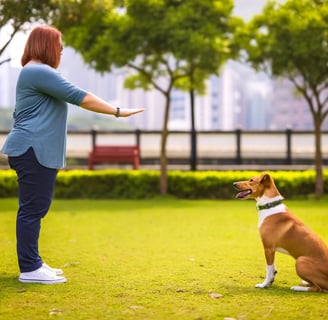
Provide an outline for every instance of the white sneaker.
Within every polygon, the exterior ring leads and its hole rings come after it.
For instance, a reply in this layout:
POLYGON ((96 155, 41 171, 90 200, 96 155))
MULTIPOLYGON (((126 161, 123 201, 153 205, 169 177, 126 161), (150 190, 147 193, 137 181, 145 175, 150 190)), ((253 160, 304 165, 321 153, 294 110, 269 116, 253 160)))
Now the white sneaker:
POLYGON ((52 272, 58 276, 61 275, 63 275, 63 270, 61 269, 53 268, 49 266, 45 263, 43 263, 42 266, 52 272))
POLYGON ((66 278, 62 276, 58 276, 54 273, 43 266, 40 267, 40 268, 31 272, 29 272, 21 273, 19 277, 19 282, 26 283, 33 283, 52 284, 64 283, 66 282, 66 278))

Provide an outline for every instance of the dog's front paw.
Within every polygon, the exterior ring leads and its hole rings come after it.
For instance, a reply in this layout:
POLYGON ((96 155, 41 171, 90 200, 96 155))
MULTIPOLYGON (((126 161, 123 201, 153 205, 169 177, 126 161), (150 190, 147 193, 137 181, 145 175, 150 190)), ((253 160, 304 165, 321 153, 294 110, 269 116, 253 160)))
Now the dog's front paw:
POLYGON ((265 281, 259 284, 256 284, 255 287, 258 288, 266 288, 274 282, 274 278, 266 278, 265 281))
POLYGON ((265 279, 262 283, 258 284, 255 285, 256 288, 266 288, 273 283, 275 279, 275 275, 277 274, 277 270, 275 268, 274 264, 270 265, 267 265, 267 270, 265 279))
POLYGON ((254 285, 256 286, 254 287, 259 288, 264 289, 262 288, 267 288, 269 284, 265 282, 262 283, 254 285))

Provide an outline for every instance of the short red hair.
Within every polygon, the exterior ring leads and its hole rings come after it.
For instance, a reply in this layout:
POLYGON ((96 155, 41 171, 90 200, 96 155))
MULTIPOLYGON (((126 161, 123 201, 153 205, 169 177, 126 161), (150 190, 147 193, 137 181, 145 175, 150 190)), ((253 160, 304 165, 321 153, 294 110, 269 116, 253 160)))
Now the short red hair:
POLYGON ((53 27, 44 25, 43 26, 39 26, 33 29, 29 36, 25 46, 23 55, 21 61, 22 66, 25 66, 29 61, 34 60, 38 60, 54 68, 57 68, 60 62, 62 46, 61 37, 61 32, 57 29, 53 27))

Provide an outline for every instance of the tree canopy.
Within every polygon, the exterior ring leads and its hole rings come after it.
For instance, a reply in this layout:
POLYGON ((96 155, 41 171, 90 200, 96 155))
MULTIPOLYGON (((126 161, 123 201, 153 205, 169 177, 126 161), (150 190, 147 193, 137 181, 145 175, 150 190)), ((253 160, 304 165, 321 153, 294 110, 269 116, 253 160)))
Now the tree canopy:
MULTIPOLYGON (((189 75, 191 64, 201 77, 200 84, 210 74, 219 72, 219 68, 232 54, 234 29, 239 20, 231 17, 234 1, 194 0, 185 1, 175 0, 158 1, 140 0, 121 1, 124 5, 120 7, 116 6, 112 1, 81 1, 78 5, 65 6, 64 10, 56 24, 64 33, 64 38, 67 43, 81 53, 85 61, 97 70, 102 72, 109 71, 114 67, 122 67, 128 65, 136 70, 139 75, 141 70, 146 71, 153 81, 168 75, 168 69, 176 70, 175 75, 181 78, 189 75)), ((150 89, 155 84, 145 78, 145 72, 141 72, 143 76, 132 78, 136 81, 128 80, 129 86, 150 89)), ((181 82, 180 86, 185 87, 181 82)), ((174 85, 179 86, 179 82, 174 85)))

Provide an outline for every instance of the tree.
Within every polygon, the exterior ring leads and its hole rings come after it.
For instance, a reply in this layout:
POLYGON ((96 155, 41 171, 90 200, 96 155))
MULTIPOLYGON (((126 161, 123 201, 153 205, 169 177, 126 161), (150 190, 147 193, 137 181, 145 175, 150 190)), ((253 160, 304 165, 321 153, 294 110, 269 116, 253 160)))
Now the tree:
MULTIPOLYGON (((5 0, 0 2, 0 32, 5 27, 7 27, 6 32, 6 38, 4 42, 0 47, 0 59, 4 53, 16 34, 21 31, 24 31, 29 28, 29 24, 37 21, 42 20, 48 21, 52 16, 55 11, 56 7, 51 0, 47 1, 31 0, 22 0, 24 1, 16 0, 5 0)), ((7 62, 11 61, 11 57, 8 56, 0 60, 0 65, 7 62)))
POLYGON ((306 100, 312 114, 315 134, 315 158, 316 180, 315 193, 318 198, 323 194, 324 188, 322 167, 323 163, 321 141, 321 126, 328 113, 328 66, 327 62, 328 50, 328 34, 327 30, 328 20, 328 2, 324 0, 288 0, 283 4, 270 0, 265 7, 262 14, 254 17, 249 23, 245 31, 239 34, 247 53, 247 60, 257 69, 263 70, 275 77, 283 77, 289 79, 297 90, 306 100))
POLYGON ((72 15, 77 23, 68 25, 66 21, 57 21, 59 27, 65 31, 65 42, 81 53, 85 61, 99 71, 110 71, 113 66, 118 67, 128 66, 133 72, 131 76, 126 79, 126 87, 131 89, 140 88, 147 90, 155 89, 162 93, 165 99, 165 108, 161 143, 160 166, 161 173, 160 190, 163 195, 167 192, 167 166, 166 145, 168 134, 168 123, 170 107, 170 99, 173 88, 200 91, 204 90, 204 83, 210 74, 218 73, 221 65, 232 55, 233 33, 237 21, 231 17, 233 6, 232 0, 190 0, 186 1, 176 0, 125 0, 119 11, 111 2, 107 2, 107 13, 91 1, 81 1, 81 6, 93 6, 93 10, 88 10, 86 15, 72 15))

